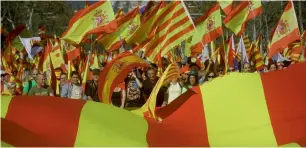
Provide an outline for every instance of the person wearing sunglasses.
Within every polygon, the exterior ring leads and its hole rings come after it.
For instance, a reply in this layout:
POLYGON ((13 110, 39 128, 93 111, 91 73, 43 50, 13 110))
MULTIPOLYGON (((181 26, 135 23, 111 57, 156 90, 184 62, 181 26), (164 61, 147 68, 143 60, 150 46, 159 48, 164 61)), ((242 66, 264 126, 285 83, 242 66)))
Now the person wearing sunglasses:
POLYGON ((205 78, 206 78, 205 82, 208 81, 209 82, 213 80, 213 79, 217 77, 216 73, 212 71, 208 72, 205 78))

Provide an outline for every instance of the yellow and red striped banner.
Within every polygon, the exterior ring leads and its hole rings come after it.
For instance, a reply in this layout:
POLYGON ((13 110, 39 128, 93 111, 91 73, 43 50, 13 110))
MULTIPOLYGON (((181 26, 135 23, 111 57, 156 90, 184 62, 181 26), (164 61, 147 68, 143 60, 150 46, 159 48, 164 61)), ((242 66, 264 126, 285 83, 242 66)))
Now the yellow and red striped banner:
POLYGON ((219 4, 223 10, 226 15, 229 15, 232 10, 233 6, 233 0, 217 0, 219 4))
POLYGON ((305 108, 306 96, 304 90, 306 82, 306 62, 291 65, 288 69, 261 74, 257 73, 231 73, 200 86, 196 86, 185 93, 166 106, 157 110, 156 115, 164 119, 159 123, 153 120, 141 117, 129 112, 110 105, 89 101, 57 98, 58 97, 24 96, 9 97, 1 96, 1 136, 2 146, 7 145, 18 147, 52 147, 107 146, 160 147, 176 147, 183 146, 187 147, 230 146, 240 146, 273 147, 285 145, 290 146, 306 146, 306 112, 305 108), (290 86, 285 88, 283 84, 290 86))
POLYGON ((110 104, 111 102, 112 91, 121 83, 123 82, 127 75, 133 68, 142 67, 146 67, 150 66, 146 63, 147 62, 136 55, 135 55, 130 52, 126 51, 116 56, 111 62, 107 64, 103 70, 100 75, 98 92, 100 101, 107 104, 110 104))

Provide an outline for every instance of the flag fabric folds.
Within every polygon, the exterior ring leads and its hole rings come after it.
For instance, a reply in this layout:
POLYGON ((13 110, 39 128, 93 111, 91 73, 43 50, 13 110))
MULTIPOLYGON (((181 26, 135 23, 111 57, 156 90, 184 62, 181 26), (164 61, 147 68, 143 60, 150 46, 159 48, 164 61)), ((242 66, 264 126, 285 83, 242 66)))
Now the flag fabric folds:
POLYGON ((164 120, 159 123, 150 119, 141 117, 127 111, 106 104, 89 101, 69 99, 63 99, 55 97, 27 96, 18 96, 14 97, 2 96, 1 109, 2 122, 1 127, 1 140, 3 144, 21 147, 21 146, 34 147, 32 146, 47 147, 60 146, 64 147, 95 146, 122 146, 155 147, 172 147, 183 146, 187 147, 232 146, 269 146, 273 147, 285 145, 298 146, 306 146, 306 126, 305 96, 304 89, 306 82, 306 62, 291 65, 288 69, 269 73, 231 73, 200 86, 192 88, 165 107, 156 110, 156 115, 164 120), (214 93, 220 89, 226 91, 222 93, 214 93), (283 83, 295 87, 284 87, 283 83))
POLYGON ((237 55, 240 55, 240 61, 241 59, 243 64, 248 63, 249 63, 248 55, 247 55, 246 50, 242 36, 239 42, 239 44, 237 48, 237 55))
POLYGON ((275 29, 272 33, 272 38, 270 39, 271 43, 271 47, 269 48, 268 57, 270 58, 278 52, 281 51, 288 46, 288 44, 300 39, 300 35, 298 25, 297 19, 292 1, 288 1, 288 3, 280 19, 277 24, 276 23, 275 29))
POLYGON ((86 36, 94 33, 98 34, 99 33, 110 33, 116 30, 116 23, 112 20, 116 19, 113 11, 112 6, 110 1, 99 1, 82 10, 81 11, 77 16, 76 13, 73 21, 71 21, 72 24, 70 28, 68 24, 68 30, 63 34, 62 39, 72 44, 79 44, 86 36))
POLYGON ((247 1, 243 1, 239 3, 239 5, 232 10, 229 15, 225 18, 223 22, 227 28, 228 28, 232 31, 237 35, 241 30, 245 21, 247 20, 249 13, 249 2, 247 1))
POLYGON ((100 101, 107 104, 110 104, 111 102, 112 91, 121 83, 123 82, 126 77, 126 75, 130 72, 132 68, 139 67, 146 67, 149 65, 144 60, 137 56, 127 51, 116 56, 112 61, 108 63, 100 75, 99 84, 98 93, 100 101))

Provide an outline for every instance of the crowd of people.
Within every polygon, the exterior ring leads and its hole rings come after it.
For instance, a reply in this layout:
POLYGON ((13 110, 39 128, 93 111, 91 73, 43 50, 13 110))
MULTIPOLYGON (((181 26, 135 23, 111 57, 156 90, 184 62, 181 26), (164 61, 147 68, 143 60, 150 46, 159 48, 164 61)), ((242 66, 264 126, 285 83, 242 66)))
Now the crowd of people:
MULTIPOLYGON (((88 80, 84 89, 81 84, 81 77, 77 70, 70 73, 70 79, 68 79, 68 74, 62 71, 57 79, 59 82, 59 91, 58 95, 47 83, 46 73, 41 73, 39 69, 35 68, 32 69, 28 68, 24 68, 21 80, 21 86, 17 87, 18 85, 17 81, 10 81, 10 76, 16 77, 16 73, 8 74, 1 70, 1 94, 6 95, 19 96, 17 95, 30 96, 57 96, 63 98, 78 99, 101 102, 98 93, 100 74, 104 67, 100 69, 95 69, 91 70, 92 74, 92 80, 88 80)), ((228 73, 235 72, 253 73, 254 72, 267 72, 284 69, 295 62, 277 62, 270 61, 264 71, 256 71, 255 65, 252 63, 244 63, 241 71, 240 64, 236 68, 232 67, 226 68, 221 65, 215 64, 213 60, 207 60, 203 63, 195 58, 189 58, 184 64, 180 63, 176 63, 181 73, 179 78, 171 80, 168 84, 164 85, 158 92, 156 106, 160 107, 165 106, 192 87, 211 81, 217 77, 221 77, 228 73)), ((160 68, 155 64, 151 63, 149 68, 140 67, 131 69, 131 70, 123 82, 118 85, 113 91, 112 96, 112 105, 122 108, 137 108, 143 106, 150 95, 159 78, 169 62, 165 58, 163 64, 165 68, 160 68)))

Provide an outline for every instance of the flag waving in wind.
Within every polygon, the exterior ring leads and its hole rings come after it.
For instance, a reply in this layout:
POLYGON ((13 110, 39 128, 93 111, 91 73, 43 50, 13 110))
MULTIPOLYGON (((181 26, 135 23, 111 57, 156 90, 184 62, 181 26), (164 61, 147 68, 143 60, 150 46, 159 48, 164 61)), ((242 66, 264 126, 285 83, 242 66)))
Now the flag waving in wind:
POLYGON ((270 58, 277 53, 288 46, 288 44, 289 44, 299 39, 300 39, 300 35, 298 25, 297 19, 292 1, 289 1, 280 19, 277 24, 276 23, 275 29, 272 34, 271 43, 271 48, 269 49, 268 56, 270 58))

